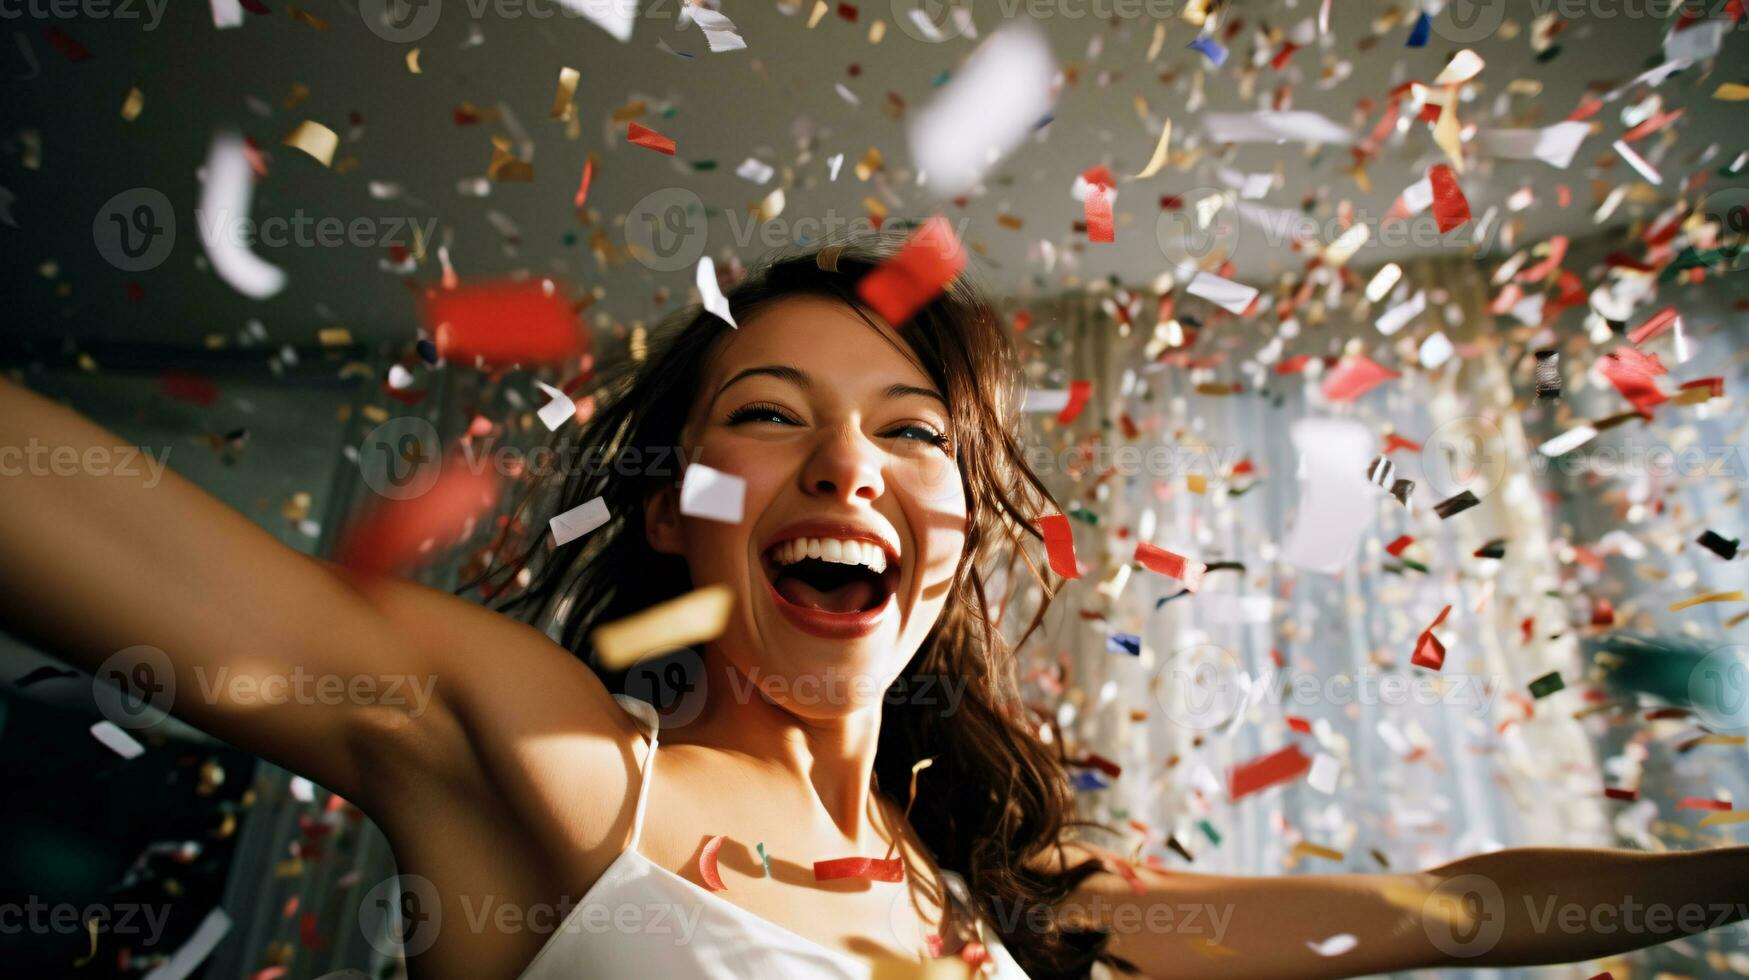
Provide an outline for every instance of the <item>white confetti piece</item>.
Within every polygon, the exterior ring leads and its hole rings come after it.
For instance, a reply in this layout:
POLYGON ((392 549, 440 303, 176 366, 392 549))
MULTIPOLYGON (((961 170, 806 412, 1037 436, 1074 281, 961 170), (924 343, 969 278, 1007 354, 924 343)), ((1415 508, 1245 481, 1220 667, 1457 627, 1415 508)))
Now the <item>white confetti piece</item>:
POLYGON ((683 480, 680 505, 682 514, 728 523, 737 523, 742 521, 746 483, 743 478, 716 470, 701 463, 693 463, 687 466, 683 480))
POLYGON ((1422 342, 1418 350, 1418 357, 1423 369, 1432 370, 1444 364, 1455 352, 1454 346, 1443 332, 1437 331, 1422 342))
POLYGON ((1022 412, 1060 412, 1067 406, 1070 395, 1069 390, 1035 389, 1026 389, 1022 406, 1022 412))
POLYGON ((1376 303, 1386 296, 1399 280, 1402 272, 1401 268, 1395 263, 1388 263, 1377 271, 1365 289, 1365 294, 1369 302, 1376 303))
POLYGON ((1200 270, 1187 287, 1188 293, 1208 300, 1235 314, 1243 314, 1257 297, 1258 289, 1200 270))
POLYGON ((1557 457, 1578 448, 1598 435, 1598 430, 1589 425, 1580 425, 1546 441, 1538 447, 1538 451, 1547 457, 1557 457))
POLYGON ((773 167, 755 158, 749 157, 735 170, 738 176, 758 184, 765 184, 771 179, 775 172, 773 167))
POLYGON ((1316 943, 1307 941, 1306 945, 1320 956, 1329 957, 1339 956, 1351 951, 1359 944, 1357 938, 1350 934, 1338 934, 1316 943))
POLYGON ((1590 130, 1589 124, 1582 122, 1564 122, 1538 129, 1482 129, 1477 131, 1476 142, 1483 155, 1501 159, 1537 159, 1559 169, 1566 169, 1590 130))
POLYGON ((574 402, 561 390, 538 381, 537 385, 551 400, 541 407, 537 414, 542 422, 550 431, 554 431, 575 417, 576 407, 574 402))
POLYGON ((907 132, 912 157, 938 195, 953 196, 972 188, 992 164, 1019 145, 1050 109, 1056 67, 1043 33, 1029 21, 1016 21, 1004 27, 982 44, 928 105, 915 113, 907 132))
POLYGON ((1426 293, 1418 290, 1410 299, 1387 310, 1375 322, 1375 326, 1382 335, 1391 336, 1400 330, 1416 317, 1426 310, 1426 293))
POLYGON ((1364 474, 1375 453, 1373 434, 1359 422, 1344 419, 1310 418, 1294 422, 1290 436, 1301 461, 1304 475, 1296 523, 1281 551, 1282 560, 1310 571, 1337 573, 1349 563, 1376 511, 1376 493, 1364 474))
POLYGON ((1307 781, 1308 785, 1319 792, 1329 795, 1334 793, 1341 770, 1340 764, 1336 758, 1328 753, 1320 752, 1314 759, 1307 781))
POLYGON ((98 741, 124 759, 133 759, 143 754, 145 750, 143 746, 123 729, 108 720, 94 723, 90 728, 90 732, 98 741))
POLYGON ((553 536, 555 547, 562 546, 606 524, 610 517, 604 498, 598 496, 583 504, 556 515, 549 522, 549 528, 553 536))
POLYGON ((708 255, 700 258, 696 273, 696 284, 701 297, 701 304, 705 310, 717 316, 733 328, 738 329, 738 325, 733 317, 728 300, 721 291, 713 261, 708 255))
MULTIPOLYGON (((707 42, 712 52, 720 52, 744 49, 748 46, 730 19, 719 11, 697 6, 688 6, 691 16, 705 34, 707 42)), ((594 2, 594 0, 583 0, 583 2, 594 2)))
POLYGON ((215 29, 222 30, 241 26, 243 22, 243 11, 239 0, 211 0, 211 10, 215 29))
POLYGON ((637 12, 637 0, 559 0, 561 5, 583 16, 622 43, 630 41, 637 12))
POLYGON ((1641 176, 1654 185, 1661 185, 1661 175, 1659 171, 1622 140, 1617 140, 1612 144, 1616 152, 1638 172, 1641 176))
POLYGON ((243 139, 229 132, 215 135, 205 166, 205 176, 200 199, 201 240, 215 272, 239 292, 254 299, 265 299, 276 294, 284 287, 286 278, 282 270, 252 253, 233 226, 248 221, 253 191, 253 177, 243 139))
POLYGON ((1437 87, 1464 83, 1474 77, 1486 66, 1484 60, 1472 50, 1465 48, 1456 53, 1434 80, 1433 85, 1437 87))
POLYGON ((835 182, 845 158, 844 153, 839 153, 828 158, 829 174, 829 181, 835 182))
POLYGON ((1353 141, 1352 134, 1340 125, 1315 112, 1294 110, 1241 113, 1211 112, 1204 115, 1204 126, 1209 140, 1216 143, 1297 142, 1345 145, 1353 141))

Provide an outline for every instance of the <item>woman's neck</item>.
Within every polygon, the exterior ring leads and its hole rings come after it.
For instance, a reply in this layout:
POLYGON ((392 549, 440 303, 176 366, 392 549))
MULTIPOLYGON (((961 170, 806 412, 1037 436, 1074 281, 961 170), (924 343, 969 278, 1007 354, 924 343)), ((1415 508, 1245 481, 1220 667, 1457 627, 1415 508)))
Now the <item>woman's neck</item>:
POLYGON ((806 718, 775 702, 721 658, 708 655, 702 703, 696 719, 663 735, 668 740, 704 746, 738 755, 795 783, 851 843, 878 839, 883 845, 893 834, 886 815, 875 820, 873 772, 881 725, 880 702, 835 716, 806 718))

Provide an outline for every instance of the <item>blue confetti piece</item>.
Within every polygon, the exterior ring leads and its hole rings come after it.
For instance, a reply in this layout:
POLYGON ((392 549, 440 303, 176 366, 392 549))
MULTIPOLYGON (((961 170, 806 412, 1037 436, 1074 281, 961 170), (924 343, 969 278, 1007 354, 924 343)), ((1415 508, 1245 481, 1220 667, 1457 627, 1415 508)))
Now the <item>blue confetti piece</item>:
POLYGON ((1106 646, 1109 653, 1123 653, 1135 656, 1139 656, 1141 649, 1141 641, 1138 635, 1123 633, 1114 633, 1107 636, 1106 646))
POLYGON ((935 76, 930 83, 932 87, 938 88, 946 84, 951 77, 951 71, 944 69, 935 76))
POLYGON ((1109 787, 1111 783, 1101 774, 1095 770, 1085 770, 1075 773, 1072 777, 1072 787, 1078 792, 1083 792, 1101 790, 1109 787))
POLYGON ((1425 12, 1421 12, 1412 30, 1407 42, 1407 47, 1414 48, 1425 47, 1429 38, 1431 27, 1431 17, 1425 12))
POLYGON ((1034 124, 1033 129, 1035 132, 1047 126, 1054 121, 1054 113, 1046 113, 1038 122, 1034 124))
POLYGON ((1227 59, 1228 53, 1225 47, 1211 37, 1205 36, 1198 36, 1188 47, 1204 54, 1215 67, 1221 67, 1227 59))

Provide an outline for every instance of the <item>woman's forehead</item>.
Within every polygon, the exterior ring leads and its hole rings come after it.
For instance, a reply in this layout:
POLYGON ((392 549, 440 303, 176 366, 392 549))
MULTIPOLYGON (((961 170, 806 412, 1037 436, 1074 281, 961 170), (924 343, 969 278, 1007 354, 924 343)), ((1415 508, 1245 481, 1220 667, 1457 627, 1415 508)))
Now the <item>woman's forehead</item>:
POLYGON ((895 381, 934 388, 934 384, 898 333, 871 313, 866 319, 844 303, 831 297, 801 295, 774 301, 745 318, 738 329, 727 329, 725 341, 713 355, 706 376, 705 394, 711 392, 726 379, 747 368, 767 365, 789 367, 827 383, 842 384, 866 379, 884 384, 895 381))

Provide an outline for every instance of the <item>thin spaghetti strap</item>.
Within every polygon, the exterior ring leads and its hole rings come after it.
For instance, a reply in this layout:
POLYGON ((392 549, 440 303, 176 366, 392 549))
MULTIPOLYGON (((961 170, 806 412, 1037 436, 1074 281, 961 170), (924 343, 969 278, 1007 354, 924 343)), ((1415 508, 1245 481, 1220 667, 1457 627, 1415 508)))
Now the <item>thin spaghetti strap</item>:
POLYGON ((648 794, 652 782, 656 751, 659 743, 659 716, 651 705, 632 696, 616 693, 613 698, 625 710, 635 718, 648 737, 649 747, 642 767, 641 780, 635 808, 632 835, 627 849, 635 853, 640 843, 648 794))

